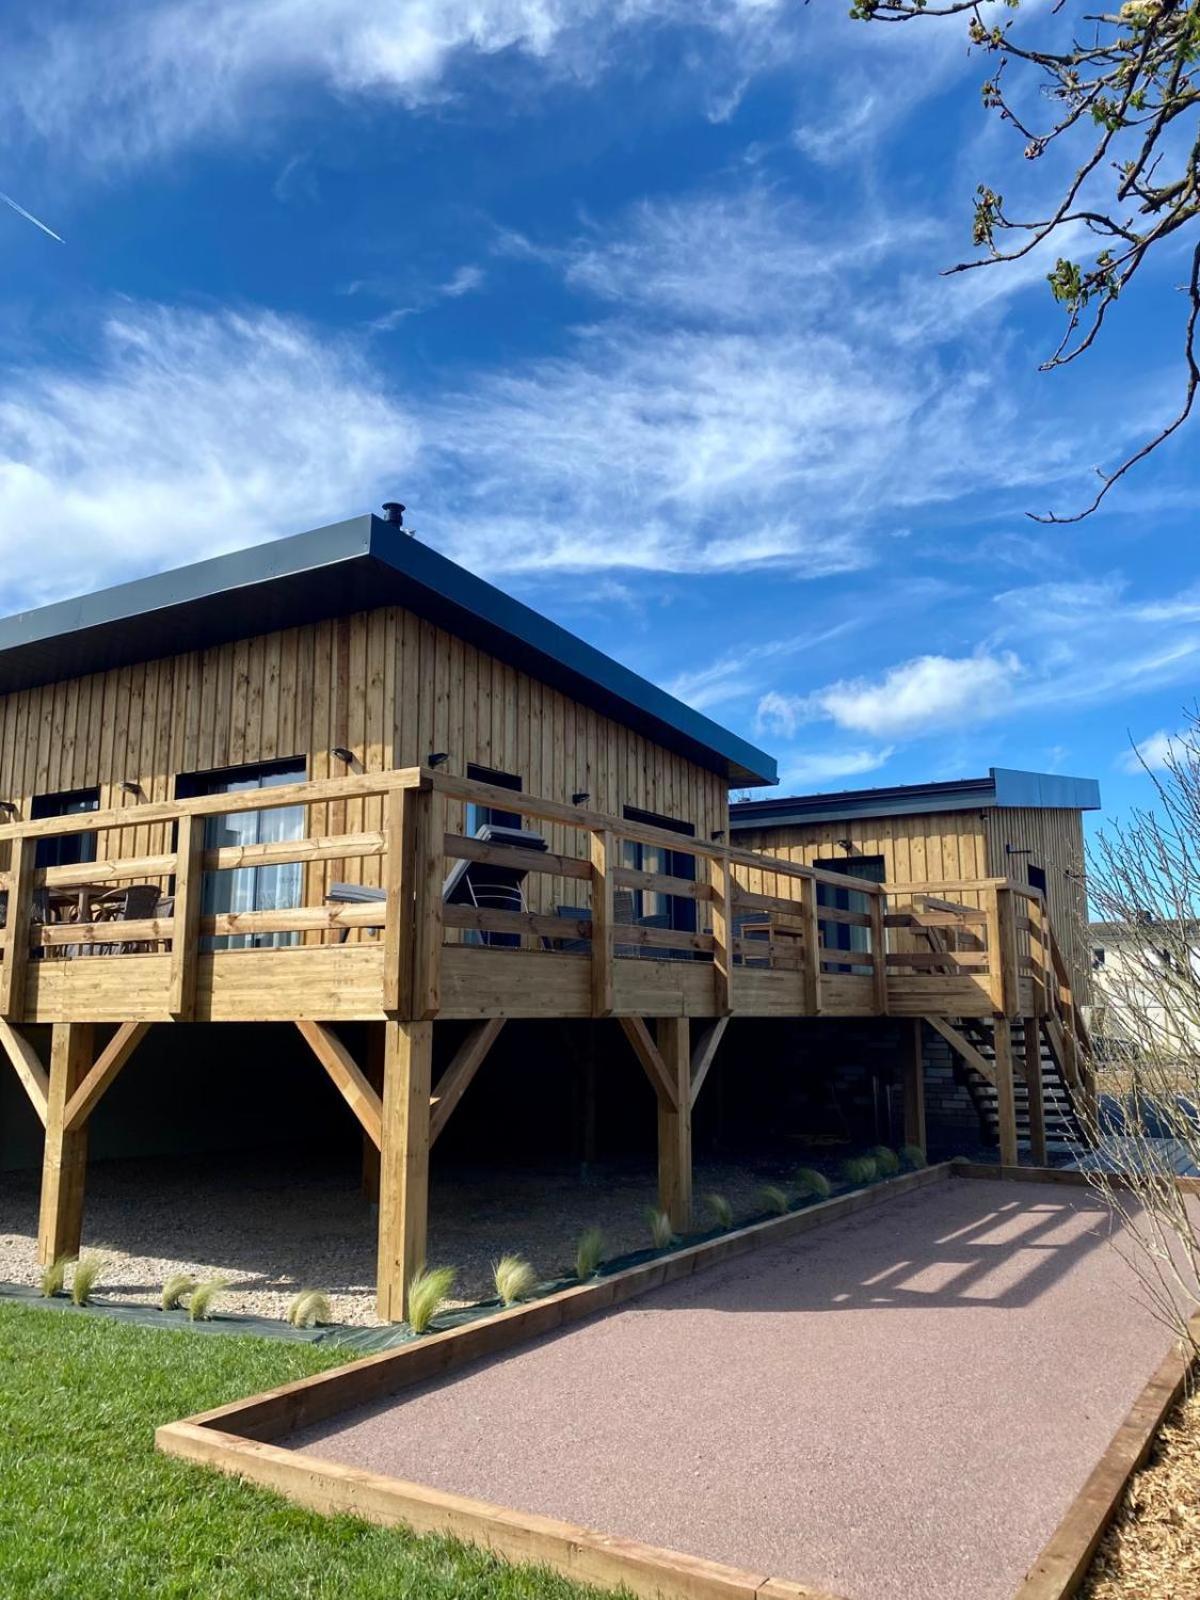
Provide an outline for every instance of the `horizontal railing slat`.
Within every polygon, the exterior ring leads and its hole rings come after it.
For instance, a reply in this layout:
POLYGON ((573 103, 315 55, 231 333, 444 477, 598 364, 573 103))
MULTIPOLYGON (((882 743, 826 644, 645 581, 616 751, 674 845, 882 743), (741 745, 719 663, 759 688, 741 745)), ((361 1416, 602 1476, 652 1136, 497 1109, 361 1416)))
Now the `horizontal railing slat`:
POLYGON ((447 833, 444 837, 444 853, 452 858, 501 867, 510 867, 535 873, 585 880, 591 879, 591 866, 589 860, 530 849, 526 847, 496 844, 461 835, 447 833))

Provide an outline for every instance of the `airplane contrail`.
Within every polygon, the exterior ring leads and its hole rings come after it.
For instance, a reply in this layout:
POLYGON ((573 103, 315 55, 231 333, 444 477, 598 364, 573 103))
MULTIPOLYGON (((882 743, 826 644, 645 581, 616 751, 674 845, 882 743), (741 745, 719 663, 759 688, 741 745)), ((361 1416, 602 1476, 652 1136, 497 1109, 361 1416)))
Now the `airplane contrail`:
POLYGON ((16 212, 52 238, 61 243, 65 244, 65 240, 52 229, 23 207, 8 195, 0 190, 0 200, 16 212))

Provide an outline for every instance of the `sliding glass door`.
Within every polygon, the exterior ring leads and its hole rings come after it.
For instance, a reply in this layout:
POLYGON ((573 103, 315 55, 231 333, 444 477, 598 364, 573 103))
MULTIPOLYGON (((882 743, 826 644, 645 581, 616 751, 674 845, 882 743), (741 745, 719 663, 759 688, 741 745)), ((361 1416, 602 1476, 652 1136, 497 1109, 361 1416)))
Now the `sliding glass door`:
MULTIPOLYGON (((204 915, 296 908, 303 903, 303 863, 289 863, 280 865, 244 867, 205 874, 202 905, 204 915)), ((306 823, 304 806, 286 806, 263 810, 252 810, 207 818, 204 841, 207 850, 303 839, 306 823)), ((177 781, 176 792, 178 797, 263 790, 305 780, 307 764, 300 759, 183 776, 177 781)), ((204 940, 204 948, 212 950, 275 947, 296 944, 301 936, 297 933, 218 936, 204 940)))

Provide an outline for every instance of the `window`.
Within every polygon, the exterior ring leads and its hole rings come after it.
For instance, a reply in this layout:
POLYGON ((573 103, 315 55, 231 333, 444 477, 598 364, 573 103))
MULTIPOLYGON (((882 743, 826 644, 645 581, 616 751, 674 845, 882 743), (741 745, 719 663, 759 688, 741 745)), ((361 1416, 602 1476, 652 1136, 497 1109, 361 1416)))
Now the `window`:
MULTIPOLYGON (((303 864, 289 863, 271 867, 241 868, 204 874, 202 909, 205 915, 299 907, 303 900, 303 864)), ((303 839, 306 827, 305 807, 300 805, 208 817, 205 824, 205 849, 303 839)), ((302 757, 267 764, 180 775, 174 788, 178 799, 264 789, 305 780, 308 766, 302 757)), ((294 933, 224 936, 204 940, 202 949, 260 948, 298 943, 299 935, 294 933)))
MULTIPOLYGON (((813 866, 826 872, 883 883, 886 877, 884 856, 846 856, 813 861, 813 866)), ((819 936, 821 947, 832 950, 865 951, 869 949, 869 929, 865 926, 819 919, 819 936)), ((817 885, 817 906, 864 913, 869 910, 869 896, 864 891, 840 887, 819 881, 817 885)), ((866 972, 871 969, 846 965, 834 969, 843 972, 866 972)))
MULTIPOLYGON (((37 842, 35 863, 38 868, 94 862, 96 858, 97 836, 95 830, 42 839, 37 842)), ((33 797, 30 811, 31 821, 82 814, 98 811, 100 802, 100 788, 87 789, 33 797)))
POLYGON ((1027 868, 1028 881, 1031 888, 1045 895, 1047 886, 1046 872, 1042 868, 1030 862, 1027 868))
MULTIPOLYGON (((466 830, 468 836, 476 835, 483 826, 503 827, 521 829, 522 819, 521 814, 495 807, 472 804, 467 805, 466 830)), ((522 779, 516 775, 470 763, 467 767, 467 776, 469 780, 519 792, 523 789, 522 779)))
MULTIPOLYGON (((654 926, 687 932, 696 932, 696 900, 683 896, 674 896, 650 890, 636 890, 632 892, 634 921, 644 926, 654 926)), ((693 881, 696 877, 696 859, 694 855, 662 846, 643 844, 635 840, 624 839, 622 843, 622 865, 631 869, 693 881)), ((688 837, 694 837, 695 829, 693 824, 626 805, 622 813, 625 819, 688 837)))

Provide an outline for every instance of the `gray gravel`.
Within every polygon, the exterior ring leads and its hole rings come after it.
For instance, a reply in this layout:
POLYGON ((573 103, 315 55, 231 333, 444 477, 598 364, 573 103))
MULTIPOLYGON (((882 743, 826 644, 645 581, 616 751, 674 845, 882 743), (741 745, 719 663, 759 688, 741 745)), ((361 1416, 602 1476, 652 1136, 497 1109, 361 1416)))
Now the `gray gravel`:
MULTIPOLYGON (((229 1156, 202 1161, 120 1161, 95 1163, 88 1173, 83 1247, 105 1259, 96 1293, 131 1302, 157 1304, 163 1281, 176 1271, 230 1280, 217 1309, 280 1318, 299 1287, 318 1287, 329 1293, 334 1321, 374 1324, 375 1215, 360 1191, 357 1172, 347 1167, 301 1166, 229 1156)), ((466 1166, 436 1172, 431 1188, 430 1264, 457 1267, 456 1303, 469 1303, 492 1293, 491 1263, 508 1250, 527 1256, 546 1279, 568 1269, 580 1231, 598 1225, 613 1255, 649 1245, 644 1209, 657 1201, 654 1168, 649 1163, 598 1169, 584 1183, 577 1167, 504 1171, 466 1166)), ((41 1273, 35 1262, 39 1174, 0 1172, 0 1280, 35 1285, 41 1273)), ((757 1192, 764 1182, 778 1182, 778 1172, 710 1162, 696 1165, 696 1197, 711 1189, 724 1193, 740 1216, 762 1208, 757 1192)))

